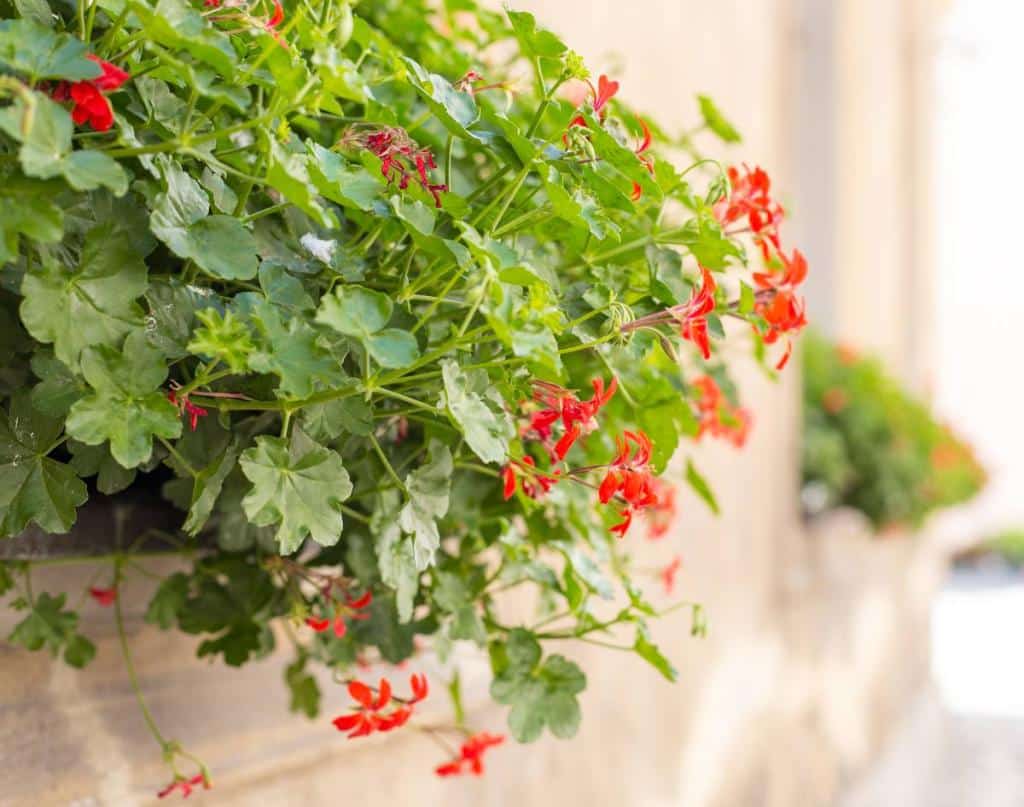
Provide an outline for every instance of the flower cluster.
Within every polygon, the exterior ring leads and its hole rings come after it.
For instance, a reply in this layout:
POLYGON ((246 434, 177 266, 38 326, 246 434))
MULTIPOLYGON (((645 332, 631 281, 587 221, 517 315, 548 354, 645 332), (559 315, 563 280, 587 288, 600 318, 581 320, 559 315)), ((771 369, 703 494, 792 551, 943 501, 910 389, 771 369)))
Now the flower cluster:
POLYGON ((189 398, 188 394, 182 394, 172 387, 167 393, 167 398, 179 411, 182 416, 187 416, 189 422, 190 430, 194 432, 197 428, 199 419, 208 415, 208 410, 193 403, 189 398))
POLYGON ((128 73, 114 65, 89 53, 88 58, 99 66, 102 72, 97 78, 73 82, 61 81, 52 90, 51 95, 56 102, 72 101, 71 117, 78 126, 87 123, 96 131, 103 132, 110 130, 114 120, 112 107, 105 94, 119 89, 130 77, 128 73))
POLYGON ((716 381, 711 376, 705 375, 692 380, 692 384, 698 392, 697 403, 700 422, 698 437, 708 434, 712 437, 726 440, 738 448, 742 448, 746 441, 752 424, 752 416, 747 409, 733 405, 722 392, 716 381))
POLYGON ((451 760, 438 766, 435 770, 436 774, 441 777, 453 776, 468 773, 479 776, 484 772, 482 759, 484 754, 488 749, 502 744, 505 740, 505 735, 493 735, 486 732, 482 732, 473 735, 461 745, 458 755, 451 760))
POLYGON ((653 486, 653 474, 649 464, 653 446, 644 431, 625 431, 623 437, 617 439, 618 453, 609 466, 599 488, 599 499, 605 505, 618 496, 627 503, 620 513, 624 520, 610 528, 612 532, 622 537, 630 527, 635 513, 658 503, 658 497, 653 486))
POLYGON ((310 616, 305 620, 306 624, 316 632, 325 632, 333 623, 333 632, 339 638, 343 638, 347 632, 347 626, 346 619, 361 621, 369 619, 369 614, 361 610, 368 607, 372 601, 372 592, 368 591, 359 598, 351 599, 347 597, 343 602, 333 601, 333 617, 320 617, 310 616))
POLYGON ((377 732, 386 732, 404 725, 413 714, 415 704, 424 700, 428 694, 428 682, 424 675, 413 674, 410 678, 411 697, 403 699, 393 696, 390 682, 385 678, 381 678, 375 694, 374 688, 358 680, 349 681, 348 693, 356 703, 355 711, 335 718, 332 723, 340 731, 349 732, 348 738, 365 737, 377 732))
MULTIPOLYGON (((779 225, 785 215, 784 208, 771 196, 771 181, 767 173, 759 167, 752 169, 745 165, 741 169, 733 165, 727 170, 731 193, 714 205, 714 214, 723 228, 745 219, 769 271, 753 273, 753 279, 759 290, 755 311, 767 322, 767 329, 763 337, 766 344, 773 344, 786 334, 797 332, 806 325, 804 300, 796 295, 796 290, 807 276, 807 265, 803 255, 796 249, 788 257, 781 247, 779 225)), ((787 338, 785 350, 776 364, 776 369, 783 369, 791 356, 792 344, 787 338)))
POLYGON ((341 139, 340 144, 346 147, 361 147, 381 159, 381 173, 389 183, 397 181, 399 189, 405 190, 415 176, 423 189, 433 196, 436 208, 442 205, 440 194, 448 190, 447 184, 430 182, 429 171, 438 168, 433 153, 429 148, 419 146, 401 127, 382 127, 371 129, 350 128, 341 139))
POLYGON ((205 789, 210 789, 212 786, 206 773, 202 772, 190 778, 182 776, 177 776, 165 787, 157 793, 158 798, 162 799, 172 794, 176 791, 180 790, 183 798, 188 798, 191 794, 194 788, 201 786, 205 789))

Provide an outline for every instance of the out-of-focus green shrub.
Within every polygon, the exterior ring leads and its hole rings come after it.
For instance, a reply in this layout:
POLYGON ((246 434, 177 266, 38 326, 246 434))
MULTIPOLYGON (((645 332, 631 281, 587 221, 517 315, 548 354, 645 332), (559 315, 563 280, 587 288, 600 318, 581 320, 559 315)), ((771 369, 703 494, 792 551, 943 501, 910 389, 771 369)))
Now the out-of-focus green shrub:
POLYGON ((832 344, 816 333, 804 340, 804 419, 803 462, 804 504, 810 511, 843 505, 861 511, 877 527, 918 524, 932 511, 971 499, 983 486, 987 477, 969 445, 952 432, 948 426, 937 421, 928 407, 910 396, 876 359, 861 357, 848 348, 832 344))

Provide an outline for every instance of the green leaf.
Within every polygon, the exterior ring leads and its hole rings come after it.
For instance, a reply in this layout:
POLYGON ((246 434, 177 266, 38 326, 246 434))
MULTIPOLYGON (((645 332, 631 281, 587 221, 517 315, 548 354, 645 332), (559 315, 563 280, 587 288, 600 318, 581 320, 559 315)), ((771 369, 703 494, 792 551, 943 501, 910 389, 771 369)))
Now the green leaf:
POLYGON ((338 154, 310 141, 307 145, 312 158, 309 165, 311 179, 322 196, 346 207, 366 211, 370 210, 376 200, 380 197, 383 184, 378 176, 373 175, 362 166, 349 164, 338 154))
POLYGON ((685 480, 698 496, 702 499, 712 512, 716 515, 720 515, 720 510, 713 492, 705 479, 696 468, 690 459, 688 459, 685 480))
POLYGON ((218 30, 184 0, 156 0, 155 4, 140 0, 129 0, 131 9, 141 22, 148 39, 166 47, 173 51, 184 50, 200 61, 209 65, 226 78, 232 79, 237 58, 229 37, 218 30))
POLYGON ((67 182, 72 188, 82 191, 105 187, 117 196, 124 195, 128 191, 129 178, 124 168, 115 160, 102 152, 87 150, 79 150, 67 155, 62 164, 62 172, 67 182))
POLYGON ((157 625, 165 631, 175 625, 179 614, 188 599, 190 587, 189 577, 183 573, 177 572, 165 578, 161 582, 149 603, 145 616, 145 622, 157 625))
POLYGON ((0 110, 0 129, 20 143, 19 160, 23 169, 28 176, 46 179, 59 176, 62 172, 64 158, 71 148, 73 124, 69 113, 59 105, 40 93, 33 93, 31 106, 20 96, 10 105, 0 110))
POLYGON ((670 682, 675 682, 678 677, 678 672, 656 645, 651 642, 645 628, 638 627, 635 639, 634 650, 639 656, 649 663, 670 682))
POLYGON ((300 416, 304 429, 312 438, 322 441, 333 440, 345 434, 353 434, 359 436, 365 436, 371 432, 373 427, 372 413, 366 402, 361 397, 352 396, 303 407, 300 416))
POLYGON ((135 468, 151 457, 153 437, 176 438, 181 434, 181 421, 177 409, 159 389, 168 372, 160 353, 146 342, 144 331, 133 331, 126 340, 123 353, 105 346, 89 348, 82 355, 81 366, 82 372, 93 391, 72 406, 66 424, 67 434, 88 445, 97 445, 109 439, 111 455, 125 468, 135 468))
POLYGON ((19 256, 19 237, 24 236, 41 243, 55 243, 63 237, 64 213, 47 195, 54 192, 53 183, 47 183, 5 176, 0 186, 0 267, 19 256))
POLYGON ((440 122, 451 132, 458 137, 477 139, 468 129, 480 116, 472 93, 458 91, 442 76, 430 72, 417 62, 409 57, 403 57, 402 60, 409 72, 408 80, 440 122))
POLYGON ((440 404, 445 408, 450 418, 463 434, 468 445, 484 463, 503 463, 507 460, 509 440, 515 435, 514 427, 502 404, 500 396, 490 385, 485 371, 464 372, 454 360, 442 360, 441 365, 444 389, 440 404))
POLYGON ((566 46, 559 38, 549 31, 538 28, 534 17, 531 13, 507 10, 507 14, 515 35, 524 51, 529 56, 558 58, 567 50, 566 46))
POLYGON ((352 493, 352 485, 339 454, 312 442, 299 428, 293 428, 291 440, 266 436, 258 436, 255 447, 245 450, 240 461, 242 471, 254 485, 242 503, 247 516, 255 526, 279 525, 276 536, 282 554, 289 554, 297 550, 308 535, 322 546, 331 546, 339 540, 343 528, 342 503, 352 493))
POLYGON ((32 372, 42 380, 31 391, 33 407, 43 414, 57 418, 65 418, 72 404, 86 393, 87 387, 81 379, 73 375, 66 365, 46 350, 38 350, 33 356, 31 362, 32 372))
POLYGON ((743 259, 743 251, 738 245, 724 235, 720 227, 711 214, 705 211, 690 221, 671 239, 671 243, 683 244, 703 267, 717 271, 727 268, 729 258, 743 259))
POLYGON ((227 476, 235 467, 238 457, 237 448, 230 448, 214 459, 212 463, 200 471, 193 481, 193 487, 191 503, 187 518, 182 528, 186 532, 192 535, 198 534, 205 525, 213 509, 227 476))
POLYGON ((285 397, 304 398, 312 394, 319 383, 331 387, 341 384, 346 379, 338 363, 332 355, 320 345, 318 332, 300 316, 294 317, 285 324, 282 320, 277 308, 264 300, 252 311, 252 319, 258 324, 262 337, 261 342, 262 348, 251 353, 248 360, 250 368, 259 372, 276 373, 281 379, 279 390, 285 397))
POLYGON ((168 245, 179 257, 192 260, 203 270, 216 277, 231 280, 247 280, 256 276, 258 269, 256 238, 235 218, 222 215, 209 215, 209 200, 206 193, 199 184, 176 165, 170 163, 163 172, 168 188, 157 197, 150 218, 150 226, 154 234, 168 245))
POLYGON ((80 477, 97 476, 96 487, 102 493, 109 495, 122 491, 132 484, 136 477, 136 469, 125 469, 114 459, 106 445, 89 446, 74 440, 68 440, 68 448, 72 454, 70 465, 80 477))
POLYGON ((383 329, 392 316, 393 303, 387 295, 358 286, 338 286, 332 294, 324 294, 315 320, 343 334, 359 339, 374 360, 384 368, 399 368, 411 365, 419 356, 419 347, 414 334, 394 328, 383 329))
POLYGON ((727 143, 740 143, 742 139, 738 132, 733 126, 721 113, 711 98, 705 95, 697 95, 700 110, 706 126, 722 140, 727 143))
POLYGON ((91 230, 86 239, 77 268, 70 270, 53 263, 46 263, 37 271, 25 273, 21 290, 24 299, 20 308, 21 319, 31 335, 41 342, 53 343, 55 355, 70 368, 77 369, 81 352, 90 346, 115 344, 130 331, 142 324, 142 310, 135 301, 145 292, 147 281, 145 264, 125 239, 111 239, 111 227, 102 225, 91 230))
POLYGON ((271 139, 270 159, 267 171, 267 182, 288 200, 312 218, 320 226, 333 229, 339 225, 332 211, 325 208, 317 201, 316 189, 312 183, 307 166, 308 158, 305 154, 290 152, 278 143, 276 139, 271 139))
POLYGON ((518 742, 531 742, 539 738, 546 725, 555 737, 570 738, 577 732, 581 715, 576 696, 586 687, 586 678, 577 665, 560 655, 549 656, 538 668, 539 647, 528 633, 529 639, 512 639, 517 632, 513 630, 506 650, 510 665, 492 681, 491 695, 498 702, 512 706, 508 719, 509 730, 518 742), (525 654, 520 653, 516 645, 522 645, 525 654))
POLYGON ((55 656, 63 649, 65 661, 71 666, 80 668, 86 665, 95 655, 95 648, 89 640, 77 633, 78 614, 64 609, 66 594, 60 594, 55 597, 43 591, 35 600, 28 615, 17 624, 8 638, 10 643, 35 651, 46 648, 55 656))
POLYGON ((18 153, 21 166, 28 176, 48 179, 62 175, 75 190, 90 190, 106 186, 117 195, 125 194, 128 186, 128 176, 124 169, 110 157, 100 152, 85 150, 71 152, 73 128, 72 119, 65 109, 40 93, 33 92, 29 104, 20 96, 10 105, 0 110, 0 129, 22 144, 18 153))
POLYGON ((321 694, 316 679, 305 670, 306 657, 302 656, 286 668, 284 673, 285 681, 289 688, 291 695, 289 708, 293 713, 304 713, 310 720, 318 716, 320 708, 321 694))
POLYGON ((403 531, 414 535, 414 557, 417 570, 421 570, 433 564, 435 553, 441 542, 436 520, 445 516, 448 511, 453 462, 450 450, 438 440, 431 438, 428 448, 428 461, 407 475, 405 483, 409 499, 399 514, 399 525, 403 531))
POLYGON ((349 286, 339 285, 332 294, 324 295, 315 321, 326 325, 345 335, 352 336, 364 340, 385 327, 392 315, 393 305, 390 296, 359 286, 349 286))
POLYGON ((682 267, 682 259, 678 252, 649 244, 645 251, 649 267, 651 294, 657 300, 669 306, 686 303, 690 296, 691 286, 684 279, 682 267))
POLYGON ((62 79, 72 81, 79 81, 98 78, 102 72, 99 65, 85 57, 89 48, 81 40, 64 33, 59 34, 30 20, 2 20, 0 24, 0 63, 16 73, 23 75, 33 84, 44 79, 62 79))
POLYGON ((33 521, 47 533, 65 533, 75 522, 77 507, 85 502, 88 494, 85 486, 70 467, 46 456, 61 433, 61 420, 47 417, 34 409, 27 394, 21 393, 12 398, 8 413, 0 413, 0 535, 10 536, 20 533, 33 521))
MULTIPOLYGON (((213 305, 215 299, 206 289, 184 284, 177 277, 169 280, 157 280, 151 283, 145 295, 149 310, 146 320, 147 340, 169 360, 184 358, 189 354, 188 347, 197 313, 213 305)), ((248 339, 248 331, 243 328, 244 337, 248 339)), ((232 354, 238 348, 232 342, 232 354)))

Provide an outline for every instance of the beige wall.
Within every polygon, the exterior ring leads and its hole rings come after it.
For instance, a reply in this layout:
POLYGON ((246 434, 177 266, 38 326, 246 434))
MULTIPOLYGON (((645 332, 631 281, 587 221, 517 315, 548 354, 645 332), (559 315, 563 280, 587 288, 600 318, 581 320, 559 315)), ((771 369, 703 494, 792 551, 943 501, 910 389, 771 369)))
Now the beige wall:
MULTIPOLYGON (((378 741, 347 743, 328 723, 345 698, 329 689, 325 718, 314 724, 287 715, 280 658, 240 671, 195 662, 192 641, 164 636, 132 619, 131 630, 147 695, 166 730, 203 754, 215 771, 216 789, 203 798, 216 805, 330 804, 351 801, 371 807, 442 804, 490 807, 576 804, 699 807, 723 805, 781 807, 828 804, 842 780, 868 760, 907 690, 922 675, 925 609, 937 562, 926 544, 874 542, 861 526, 843 522, 808 535, 799 523, 797 504, 798 378, 791 369, 777 385, 749 366, 740 381, 757 420, 751 443, 742 453, 720 446, 701 447, 693 457, 712 479, 725 514, 715 520, 688 494, 673 536, 656 545, 632 535, 642 566, 662 562, 677 550, 685 557, 681 593, 706 604, 712 632, 704 641, 690 638, 684 613, 659 624, 655 636, 682 674, 672 686, 634 658, 591 646, 579 652, 589 676, 581 735, 572 743, 546 739, 527 747, 511 746, 495 751, 483 780, 442 781, 430 774, 438 749, 412 730, 378 741)), ((695 91, 713 95, 747 138, 734 158, 763 164, 793 197, 795 71, 800 69, 800 21, 787 0, 636 0, 519 3, 569 39, 597 69, 621 61, 622 97, 670 126, 685 128, 696 120, 695 91)), ((0 645, 0 770, 21 772, 0 787, 0 805, 147 804, 165 776, 132 702, 106 612, 88 608, 86 631, 99 637, 100 657, 84 674, 0 645)), ((889 279, 899 274, 907 236, 890 206, 878 210, 876 183, 900 167, 891 142, 900 139, 902 91, 886 83, 900 69, 901 17, 893 0, 841 3, 844 105, 838 120, 867 138, 842 143, 839 151, 856 156, 838 167, 844 228, 839 232, 841 322, 852 338, 875 338, 899 319, 900 292, 889 279), (882 95, 850 90, 859 70, 882 95), (879 223, 877 238, 863 234, 868 221, 879 223), (863 20, 853 10, 871 7, 863 20)), ((480 659, 465 658, 476 726, 500 731, 505 711, 487 704, 480 659)), ((72 582, 65 571, 53 586, 72 582)), ((424 662, 437 682, 442 674, 424 662)))

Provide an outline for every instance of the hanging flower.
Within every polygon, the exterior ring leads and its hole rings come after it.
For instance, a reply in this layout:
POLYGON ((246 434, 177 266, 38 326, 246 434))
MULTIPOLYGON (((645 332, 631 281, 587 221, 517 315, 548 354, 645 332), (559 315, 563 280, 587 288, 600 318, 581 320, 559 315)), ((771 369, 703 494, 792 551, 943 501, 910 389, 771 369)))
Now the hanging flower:
POLYGON ((194 432, 197 428, 199 418, 209 415, 207 410, 192 403, 189 399, 188 394, 181 395, 173 388, 167 392, 167 399, 177 407, 181 415, 187 415, 189 420, 190 430, 194 432))
POLYGON ((548 492, 558 482, 561 475, 560 471, 556 470, 549 474, 531 472, 536 466, 534 459, 528 455, 521 460, 513 460, 502 469, 501 476, 503 483, 503 497, 506 501, 514 495, 518 481, 524 494, 533 499, 537 499, 548 492))
POLYGON ((715 216, 723 228, 745 217, 756 244, 761 248, 763 257, 768 261, 772 249, 779 250, 778 226, 785 214, 784 209, 770 196, 771 181, 767 173, 758 166, 752 170, 744 164, 741 169, 731 165, 727 170, 730 186, 730 194, 715 204, 713 210, 715 216))
POLYGON ((405 700, 393 697, 390 683, 386 678, 381 678, 375 695, 372 687, 356 679, 348 683, 348 693, 356 703, 355 712, 335 718, 332 722, 339 731, 348 731, 348 739, 366 736, 376 732, 386 732, 404 725, 412 715, 414 705, 428 697, 428 685, 425 676, 415 674, 410 677, 411 696, 405 700))
POLYGON ((646 433, 626 431, 622 437, 617 439, 618 453, 610 464, 599 488, 599 498, 602 504, 606 504, 616 497, 623 499, 627 506, 620 512, 624 520, 610 529, 621 538, 629 529, 634 513, 657 503, 657 495, 653 488, 653 475, 649 465, 653 446, 646 433))
POLYGON ((357 599, 346 598, 344 603, 334 603, 334 611, 333 620, 311 616, 306 619, 306 624, 316 632, 324 632, 333 624, 334 633, 339 639, 344 637, 347 632, 346 619, 360 621, 369 619, 369 614, 361 611, 372 603, 372 594, 369 590, 357 599))
POLYGON ((655 477, 651 482, 651 486, 657 501, 645 510, 647 525, 647 537, 651 540, 659 540, 666 535, 675 518, 676 512, 676 489, 674 485, 655 477))
POLYGON ((698 440, 707 433, 716 438, 725 439, 738 448, 742 448, 748 438, 753 416, 745 408, 733 406, 724 395, 712 376, 703 375, 695 379, 691 383, 698 393, 697 404, 700 421, 698 440))
POLYGON ((704 359, 709 360, 711 353, 707 322, 707 315, 715 309, 715 299, 716 283, 710 271, 701 266, 702 283, 699 289, 694 289, 688 302, 684 305, 670 309, 672 315, 679 323, 681 337, 692 342, 699 348, 704 359))
POLYGON ((282 36, 277 29, 284 20, 284 10, 280 0, 273 0, 273 11, 270 17, 264 23, 264 28, 275 40, 282 48, 287 49, 287 44, 282 36))
POLYGON ((682 563, 682 557, 677 555, 671 562, 659 571, 658 576, 663 585, 666 594, 672 594, 674 590, 677 576, 681 569, 682 563))
POLYGON ((74 82, 60 81, 51 92, 53 99, 59 102, 71 101, 73 105, 71 113, 73 121, 78 125, 88 123, 96 131, 104 132, 110 129, 114 120, 112 107, 105 94, 116 90, 130 78, 129 74, 114 65, 91 54, 86 57, 101 67, 101 74, 98 78, 74 82))
POLYGON ((157 793, 158 798, 162 799, 171 794, 176 790, 180 790, 183 798, 188 798, 191 794, 193 789, 201 785, 205 789, 210 789, 212 785, 205 773, 200 773, 190 778, 186 778, 181 776, 175 776, 174 780, 163 789, 157 793))
POLYGON ((114 603, 117 597, 117 588, 113 586, 105 588, 93 586, 88 589, 89 596, 102 607, 108 607, 114 603))
POLYGON ((436 774, 442 777, 453 776, 468 773, 478 776, 482 775, 484 771, 482 759, 484 754, 488 749, 502 744, 505 740, 505 735, 494 735, 484 732, 471 736, 460 748, 459 755, 450 761, 438 766, 435 770, 436 774))
MULTIPOLYGON (((650 156, 645 154, 652 142, 652 135, 646 121, 641 118, 637 118, 638 122, 641 128, 642 136, 640 141, 634 150, 639 160, 653 177, 654 171, 654 163, 650 156)), ((639 183, 634 181, 631 196, 632 201, 638 201, 642 195, 642 188, 639 183)))

